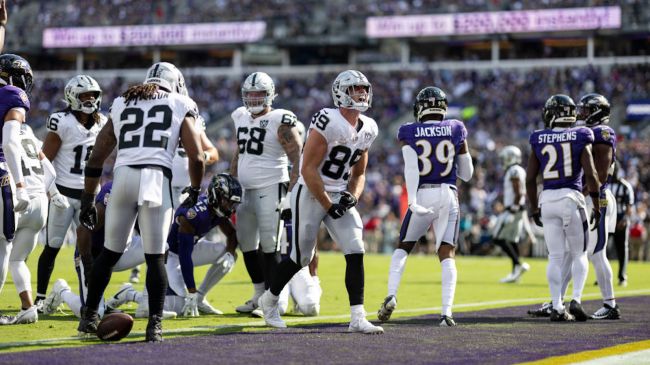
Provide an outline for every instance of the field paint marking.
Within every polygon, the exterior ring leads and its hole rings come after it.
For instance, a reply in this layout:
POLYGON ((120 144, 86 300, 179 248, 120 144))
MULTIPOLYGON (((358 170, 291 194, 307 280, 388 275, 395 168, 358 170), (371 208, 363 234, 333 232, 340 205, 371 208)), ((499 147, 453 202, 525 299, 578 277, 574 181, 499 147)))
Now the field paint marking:
POLYGON ((618 355, 608 356, 603 358, 591 360, 583 362, 577 363, 577 365, 614 365, 637 364, 650 364, 650 349, 646 349, 648 350, 644 350, 620 354, 618 355))
POLYGON ((646 340, 635 342, 622 344, 595 350, 590 350, 566 355, 556 356, 520 364, 521 365, 560 365, 564 364, 585 365, 605 365, 650 364, 650 340, 646 340))
MULTIPOLYGON (((209 330, 232 329, 247 327, 265 327, 265 321, 260 320, 228 325, 206 326, 199 326, 187 328, 165 329, 164 334, 180 334, 204 331, 209 330)), ((465 308, 471 308, 495 305, 534 303, 548 300, 548 296, 541 298, 532 298, 510 299, 493 301, 459 304, 454 305, 454 309, 465 308)), ((85 341, 73 335, 72 337, 67 337, 26 341, 0 343, 0 350, 20 346, 30 346, 63 343, 73 341, 85 341)), ((342 314, 340 315, 335 315, 311 317, 287 318, 284 321, 289 324, 296 324, 310 322, 317 320, 333 320, 346 319, 350 318, 350 314, 342 314)), ((440 311, 442 307, 428 307, 426 308, 418 308, 399 310, 395 310, 394 313, 420 313, 425 312, 440 311)), ((638 290, 619 291, 618 295, 627 295, 650 294, 650 289, 642 289, 638 290)), ((131 332, 128 337, 144 336, 145 332, 131 332)), ((600 297, 600 293, 592 293, 583 295, 583 297, 600 297)), ((373 309, 369 314, 375 314, 373 309)))

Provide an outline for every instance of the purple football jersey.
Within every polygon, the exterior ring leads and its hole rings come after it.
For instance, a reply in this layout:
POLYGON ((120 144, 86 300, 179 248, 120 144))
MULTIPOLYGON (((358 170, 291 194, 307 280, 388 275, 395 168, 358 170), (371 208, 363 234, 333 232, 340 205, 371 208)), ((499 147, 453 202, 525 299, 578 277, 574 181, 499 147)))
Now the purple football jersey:
POLYGON ((176 211, 174 217, 174 221, 171 227, 167 240, 171 252, 178 253, 178 234, 179 226, 176 220, 177 217, 182 216, 186 218, 188 222, 192 225, 195 231, 195 242, 202 237, 219 224, 228 219, 226 218, 217 216, 210 211, 207 201, 207 196, 201 195, 195 205, 191 208, 187 208, 180 206, 176 211))
MULTIPOLYGON (((26 111, 30 109, 30 103, 26 92, 21 89, 11 85, 0 87, 0 114, 3 123, 7 114, 12 108, 24 108, 26 111)), ((0 161, 1 162, 7 161, 5 159, 4 152, 0 146, 0 161)), ((2 140, 2 130, 0 127, 0 145, 2 140)))
POLYGON ((570 128, 563 128, 547 129, 536 131, 532 134, 529 141, 532 149, 540 163, 540 168, 542 172, 543 184, 544 190, 553 189, 569 188, 582 191, 582 184, 583 170, 580 161, 580 157, 583 151, 586 146, 593 143, 594 137, 593 133, 589 128, 583 127, 574 127, 570 128))
POLYGON ((453 119, 438 122, 408 123, 401 126, 398 132, 398 140, 407 144, 413 148, 419 156, 418 163, 420 174, 419 184, 439 184, 443 183, 455 185, 457 179, 455 158, 467 137, 467 130, 461 121, 453 119))
MULTIPOLYGON (((591 128, 594 135, 594 140, 593 144, 604 144, 609 145, 612 149, 612 157, 615 161, 616 151, 616 135, 613 129, 606 125, 598 125, 591 128)), ((609 181, 611 177, 608 177, 607 181, 601 185, 601 193, 609 187, 609 181)))

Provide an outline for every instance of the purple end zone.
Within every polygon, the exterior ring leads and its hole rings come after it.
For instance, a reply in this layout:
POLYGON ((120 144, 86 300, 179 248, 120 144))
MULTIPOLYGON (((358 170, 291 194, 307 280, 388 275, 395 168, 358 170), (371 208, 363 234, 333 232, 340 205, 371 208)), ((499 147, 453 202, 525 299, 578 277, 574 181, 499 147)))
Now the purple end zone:
MULTIPOLYGON (((459 327, 451 328, 439 328, 437 314, 392 321, 383 325, 387 333, 383 335, 346 334, 347 325, 341 324, 295 327, 284 330, 271 330, 267 332, 235 333, 167 339, 161 344, 128 343, 90 346, 75 348, 61 348, 0 355, 0 363, 51 364, 160 364, 164 363, 187 364, 206 364, 211 363, 240 364, 281 363, 317 364, 328 363, 344 364, 383 363, 432 364, 437 363, 453 364, 458 363, 507 364, 540 359, 650 339, 650 322, 648 315, 650 296, 624 297, 618 301, 623 319, 615 321, 590 321, 582 323, 551 323, 548 318, 528 318, 525 311, 534 306, 524 306, 460 313, 454 315, 459 327)), ((600 301, 591 301, 584 304, 586 312, 591 313, 600 307, 600 301)))

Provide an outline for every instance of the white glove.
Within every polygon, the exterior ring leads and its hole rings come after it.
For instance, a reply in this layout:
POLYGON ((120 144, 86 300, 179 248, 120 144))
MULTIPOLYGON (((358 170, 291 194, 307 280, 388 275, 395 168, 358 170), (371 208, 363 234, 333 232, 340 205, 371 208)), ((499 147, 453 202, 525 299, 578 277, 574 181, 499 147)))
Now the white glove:
POLYGON ((288 193, 287 195, 283 197, 280 201, 276 210, 277 211, 282 212, 283 210, 290 209, 290 197, 288 193))
POLYGON ((182 311, 183 316, 192 317, 198 317, 199 315, 198 305, 199 301, 198 299, 199 293, 195 292, 193 293, 188 293, 185 298, 185 302, 182 311))
POLYGON ((25 188, 21 188, 17 187, 16 190, 16 198, 17 202, 15 206, 14 207, 14 211, 18 213, 28 210, 30 203, 30 199, 28 194, 25 188))
POLYGON ((411 203, 409 207, 410 210, 417 215, 424 215, 433 214, 433 212, 432 210, 419 205, 416 203, 411 203))
POLYGON ((215 264, 222 267, 224 273, 228 273, 233 269, 236 259, 230 252, 225 252, 216 262, 215 264))
POLYGON ((56 193, 52 195, 50 199, 51 203, 57 207, 62 209, 66 209, 70 206, 68 201, 67 198, 58 192, 56 192, 56 193))

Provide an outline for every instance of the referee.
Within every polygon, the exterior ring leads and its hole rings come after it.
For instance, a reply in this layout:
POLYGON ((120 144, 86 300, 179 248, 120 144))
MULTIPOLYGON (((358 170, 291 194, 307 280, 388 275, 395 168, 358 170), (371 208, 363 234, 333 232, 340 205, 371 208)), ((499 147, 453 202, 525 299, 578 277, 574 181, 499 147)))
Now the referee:
POLYGON ((630 218, 634 204, 634 190, 629 182, 618 175, 619 171, 619 163, 616 162, 612 178, 612 182, 610 188, 617 202, 617 214, 616 227, 614 233, 614 242, 617 256, 619 263, 618 277, 619 281, 619 286, 627 286, 627 276, 626 272, 629 254, 629 246, 628 246, 630 218))

